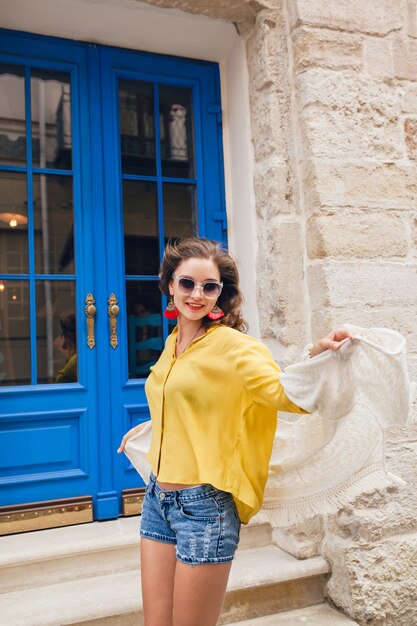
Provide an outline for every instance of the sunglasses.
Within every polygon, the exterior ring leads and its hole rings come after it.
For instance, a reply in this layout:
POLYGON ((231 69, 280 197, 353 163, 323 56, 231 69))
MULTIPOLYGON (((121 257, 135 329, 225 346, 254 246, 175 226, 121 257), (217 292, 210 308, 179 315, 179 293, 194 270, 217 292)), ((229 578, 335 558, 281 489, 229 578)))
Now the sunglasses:
POLYGON ((196 288, 201 288, 203 295, 207 298, 218 298, 222 292, 223 284, 212 280, 207 280, 202 282, 202 283, 195 281, 191 278, 184 276, 178 276, 174 274, 172 276, 178 283, 178 287, 180 292, 185 295, 190 295, 194 292, 196 288))

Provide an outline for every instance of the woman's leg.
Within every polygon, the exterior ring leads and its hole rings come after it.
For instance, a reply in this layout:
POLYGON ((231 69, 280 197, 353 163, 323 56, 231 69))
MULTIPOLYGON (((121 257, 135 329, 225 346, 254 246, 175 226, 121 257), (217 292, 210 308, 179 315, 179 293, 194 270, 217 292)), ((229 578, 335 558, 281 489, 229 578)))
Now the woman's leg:
POLYGON ((143 606, 145 626, 172 626, 174 582, 176 563, 176 545, 157 541, 141 537, 141 573, 143 606))
POLYGON ((173 612, 173 626, 216 626, 224 600, 227 584, 232 562, 204 564, 193 566, 177 561, 175 573, 173 612))

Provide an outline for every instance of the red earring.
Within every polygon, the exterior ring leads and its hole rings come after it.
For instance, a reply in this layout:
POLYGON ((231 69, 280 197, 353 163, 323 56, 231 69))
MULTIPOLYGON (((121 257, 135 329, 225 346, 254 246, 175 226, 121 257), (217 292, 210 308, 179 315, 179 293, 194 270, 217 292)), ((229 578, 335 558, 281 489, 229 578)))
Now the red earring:
POLYGON ((164 316, 169 320, 173 320, 177 318, 178 318, 179 313, 172 298, 172 296, 164 312, 164 316))
POLYGON ((207 314, 207 317, 212 320, 217 320, 223 318, 225 314, 224 313, 221 309, 216 303, 212 310, 207 314))

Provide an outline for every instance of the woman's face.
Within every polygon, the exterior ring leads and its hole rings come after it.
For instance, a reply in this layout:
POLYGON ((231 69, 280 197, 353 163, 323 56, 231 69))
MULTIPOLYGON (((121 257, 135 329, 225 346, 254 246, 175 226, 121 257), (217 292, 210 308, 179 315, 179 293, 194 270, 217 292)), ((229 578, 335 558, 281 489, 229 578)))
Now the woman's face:
MULTIPOLYGON (((178 280, 172 279, 169 285, 170 294, 173 298, 179 313, 179 316, 183 316, 188 319, 196 321, 201 319, 209 313, 216 304, 217 298, 209 298, 205 296, 201 287, 196 287, 192 293, 188 295, 184 294, 179 287, 178 280)), ((220 283, 220 274, 217 266, 212 259, 196 258, 185 259, 176 269, 174 274, 178 277, 186 277, 191 279, 195 282, 202 283, 209 280, 220 283)))

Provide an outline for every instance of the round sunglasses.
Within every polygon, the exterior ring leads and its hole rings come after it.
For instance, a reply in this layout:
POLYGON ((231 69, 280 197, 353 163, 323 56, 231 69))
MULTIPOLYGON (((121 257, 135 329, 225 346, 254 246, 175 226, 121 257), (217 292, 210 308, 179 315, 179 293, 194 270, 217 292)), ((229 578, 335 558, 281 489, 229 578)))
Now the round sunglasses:
POLYGON ((174 274, 172 276, 178 283, 178 287, 181 293, 185 295, 191 295, 196 288, 201 288, 203 295, 207 298, 218 298, 220 295, 223 287, 223 283, 210 280, 203 281, 202 283, 196 281, 191 278, 184 276, 178 276, 174 274))

